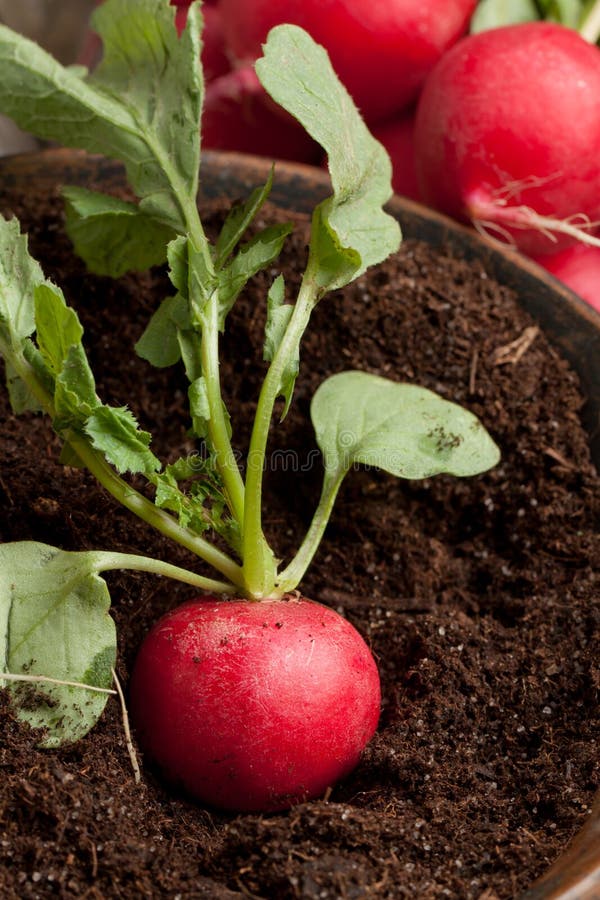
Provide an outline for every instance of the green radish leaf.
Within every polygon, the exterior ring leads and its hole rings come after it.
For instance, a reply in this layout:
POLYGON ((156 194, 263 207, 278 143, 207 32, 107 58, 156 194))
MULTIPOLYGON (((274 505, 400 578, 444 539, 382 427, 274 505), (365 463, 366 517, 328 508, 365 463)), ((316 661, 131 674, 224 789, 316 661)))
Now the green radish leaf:
POLYGON ((45 731, 40 746, 53 747, 82 738, 98 720, 106 704, 107 694, 94 692, 84 688, 45 683, 25 683, 2 679, 2 673, 23 676, 39 676, 106 689, 110 688, 116 656, 116 639, 114 623, 109 615, 110 598, 106 584, 96 573, 97 553, 65 552, 41 543, 27 541, 0 545, 0 686, 8 688, 19 719, 45 731))
MULTIPOLYGON (((265 330, 265 341, 263 357, 265 361, 271 362, 280 346, 287 328, 294 309, 293 305, 285 303, 285 288, 283 276, 279 275, 272 284, 268 294, 267 303, 267 318, 265 330)), ((291 401, 296 378, 299 371, 300 357, 299 346, 296 346, 294 354, 290 354, 279 382, 279 391, 285 402, 281 420, 287 415, 291 401)))
POLYGON ((17 219, 8 220, 0 217, 0 352, 4 354, 9 347, 16 349, 20 347, 23 339, 29 337, 35 330, 34 295, 35 289, 38 285, 45 284, 46 280, 39 264, 29 255, 27 237, 20 232, 20 225, 17 219))
POLYGON ((585 13, 589 5, 579 0, 538 0, 540 6, 542 10, 544 19, 557 22, 567 27, 575 29, 579 28, 585 13))
POLYGON ((91 24, 103 40, 103 57, 90 79, 92 86, 100 88, 131 110, 150 148, 157 143, 160 150, 154 153, 156 162, 147 161, 144 184, 154 183, 154 189, 142 193, 144 210, 170 221, 179 221, 180 213, 174 206, 172 183, 165 183, 165 178, 181 180, 191 198, 196 196, 200 158, 200 123, 204 85, 200 59, 202 19, 199 4, 193 2, 188 13, 187 25, 180 38, 174 26, 175 11, 162 0, 107 0, 94 13, 91 24))
POLYGON ((13 411, 18 414, 26 410, 38 411, 41 407, 39 402, 21 376, 24 366, 29 366, 51 394, 54 389, 54 379, 43 357, 29 338, 35 330, 35 293, 42 288, 52 293, 59 292, 45 277, 39 264, 29 255, 27 237, 21 234, 19 222, 15 219, 7 220, 0 216, 0 355, 4 357, 7 383, 13 411))
POLYGON ((101 405, 96 394, 94 378, 87 359, 83 345, 70 345, 61 372, 56 378, 54 394, 54 402, 56 413, 54 424, 57 431, 70 426, 81 427, 94 409, 101 405))
POLYGON ((7 360, 5 363, 5 374, 11 408, 15 415, 20 415, 25 412, 39 412, 43 410, 37 399, 27 386, 14 370, 11 363, 7 360))
POLYGON ((126 472, 150 474, 162 468, 160 461, 149 448, 151 437, 149 433, 141 430, 134 416, 126 407, 116 408, 101 405, 94 411, 85 424, 85 432, 92 440, 93 446, 104 453, 107 460, 122 474, 126 472))
MULTIPOLYGON (((191 382, 188 390, 193 432, 197 437, 204 438, 208 436, 208 428, 211 416, 206 379, 201 375, 191 382)), ((224 403, 222 407, 229 438, 232 434, 229 413, 224 403)))
POLYGON ((534 0, 480 0, 470 22, 470 33, 477 33, 506 25, 534 21, 540 18, 538 9, 534 0))
POLYGON ((161 368, 172 366, 181 359, 181 352, 177 335, 178 330, 177 321, 181 313, 187 314, 187 303, 178 295, 164 300, 151 318, 142 335, 135 345, 136 353, 156 367, 161 368))
POLYGON ((204 311, 209 300, 217 286, 217 277, 212 269, 207 268, 210 264, 205 253, 194 245, 189 237, 180 236, 168 245, 167 252, 170 269, 169 274, 172 283, 182 297, 189 302, 189 314, 186 318, 186 323, 180 327, 195 327, 200 331, 202 327, 204 311))
POLYGON ((179 40, 174 25, 175 11, 162 0, 107 0, 95 13, 94 26, 104 42, 103 60, 94 75, 84 80, 80 70, 64 67, 33 42, 0 25, 0 109, 24 129, 40 137, 124 161, 130 183, 142 203, 142 209, 177 231, 185 231, 185 215, 173 196, 173 184, 189 185, 190 196, 195 196, 199 164, 199 127, 203 88, 200 61, 200 15, 197 4, 192 5, 186 29, 179 40))
POLYGON ((292 224, 289 223, 267 227, 242 246, 231 262, 218 273, 219 281, 219 303, 220 313, 219 326, 223 331, 226 317, 249 278, 261 271, 279 256, 285 240, 292 230, 292 224))
POLYGON ((85 262, 88 270, 96 274, 117 278, 129 271, 142 271, 165 262, 167 257, 167 244, 174 238, 173 230, 142 212, 136 204, 78 187, 69 187, 62 190, 65 201, 66 229, 77 253, 85 262))
POLYGON ((188 239, 187 244, 188 272, 188 279, 187 296, 189 300, 189 317, 192 327, 200 332, 204 325, 204 317, 207 305, 218 284, 218 279, 212 268, 208 269, 212 264, 205 254, 188 239))
POLYGON ((202 377, 202 368, 200 350, 200 337, 197 332, 190 329, 178 330, 177 337, 186 375, 191 384, 202 377))
POLYGON ((260 210, 268 197, 272 188, 274 167, 272 167, 270 175, 265 185, 256 188, 244 203, 234 204, 228 214, 217 240, 215 250, 215 265, 217 269, 222 268, 226 260, 233 251, 248 227, 260 210))
POLYGON ((180 490, 175 479, 171 473, 166 471, 159 474, 152 479, 156 487, 155 502, 157 507, 168 510, 176 514, 180 525, 201 534, 211 527, 201 503, 196 505, 191 501, 190 497, 180 490))
POLYGON ((169 276, 173 285, 181 296, 185 299, 189 299, 188 290, 189 267, 188 260, 188 241, 187 237, 180 235, 168 244, 167 251, 167 255, 169 266, 169 276))
POLYGON ((326 473, 336 479, 343 476, 355 463, 375 466, 401 478, 421 479, 442 473, 463 476, 475 475, 494 466, 499 460, 498 448, 480 422, 472 413, 426 389, 411 384, 397 383, 362 372, 350 371, 334 375, 321 384, 314 396, 310 408, 318 444, 323 454, 326 473))
POLYGON ((44 360, 51 371, 56 375, 60 374, 70 349, 73 345, 80 344, 83 333, 83 329, 75 311, 67 305, 62 292, 57 288, 46 283, 36 286, 34 293, 35 323, 37 344, 44 360))
POLYGON ((321 293, 344 285, 397 250, 400 243, 400 229, 395 219, 382 210, 391 195, 391 164, 385 149, 370 134, 348 93, 335 74, 325 50, 300 28, 290 25, 282 25, 272 29, 263 48, 264 56, 256 62, 256 71, 264 87, 274 100, 294 116, 327 152, 334 194, 318 206, 314 216, 308 270, 321 293))
POLYGON ((70 427, 81 427, 94 408, 101 404, 96 395, 94 378, 81 342, 83 329, 75 311, 67 306, 62 292, 52 285, 42 284, 36 287, 34 294, 36 336, 39 349, 39 356, 48 371, 54 376, 53 393, 55 413, 54 426, 57 431, 70 427))
POLYGON ((192 420, 192 426, 195 434, 199 437, 203 438, 207 436, 208 432, 208 426, 211 416, 206 381, 204 377, 200 376, 191 382, 188 391, 188 395, 192 420))

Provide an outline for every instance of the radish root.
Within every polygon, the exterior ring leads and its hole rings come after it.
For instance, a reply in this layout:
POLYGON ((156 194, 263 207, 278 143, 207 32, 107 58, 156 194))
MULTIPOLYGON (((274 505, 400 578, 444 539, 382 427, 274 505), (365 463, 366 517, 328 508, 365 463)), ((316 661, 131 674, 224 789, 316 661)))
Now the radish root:
MULTIPOLYGON (((494 238, 489 232, 494 231, 501 235, 506 243, 515 247, 515 242, 507 230, 508 227, 523 230, 537 230, 553 242, 557 241, 556 234, 567 234, 579 242, 596 247, 600 247, 600 237, 590 234, 590 230, 596 229, 600 225, 599 221, 591 221, 585 214, 577 213, 565 219, 559 219, 538 214, 535 210, 527 206, 505 206, 498 202, 496 206, 496 213, 499 220, 487 218, 481 218, 475 214, 472 219, 473 225, 481 233, 494 238)), ((485 213, 489 215, 489 206, 485 213)))
POLYGON ((112 668, 112 676, 120 702, 126 747, 129 755, 134 775, 135 784, 141 784, 141 772, 131 735, 128 712, 123 691, 115 670, 112 668))

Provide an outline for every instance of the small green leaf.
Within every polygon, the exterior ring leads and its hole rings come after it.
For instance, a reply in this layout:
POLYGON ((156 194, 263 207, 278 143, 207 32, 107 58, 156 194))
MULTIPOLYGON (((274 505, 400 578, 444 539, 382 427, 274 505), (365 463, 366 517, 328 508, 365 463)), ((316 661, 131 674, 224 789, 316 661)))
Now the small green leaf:
MULTIPOLYGON (((203 375, 193 380, 189 386, 188 393, 192 423, 193 432, 197 437, 204 438, 208 436, 208 428, 211 417, 211 414, 206 380, 203 375)), ((229 415, 225 404, 223 404, 223 410, 228 433, 231 438, 231 427, 229 415)))
POLYGON ((140 429, 134 415, 125 407, 117 408, 103 406, 96 408, 85 424, 85 432, 92 440, 93 446, 104 453, 107 460, 122 474, 126 472, 150 474, 161 469, 161 462, 149 449, 151 434, 140 429))
POLYGON ((55 382, 54 403, 56 412, 55 427, 59 431, 66 427, 81 426, 95 408, 100 405, 95 389, 95 382, 82 344, 69 346, 62 369, 55 382))
POLYGON ((5 363, 5 374, 11 408, 15 415, 20 415, 26 411, 35 412, 39 412, 43 410, 37 399, 19 376, 15 373, 11 363, 7 360, 5 363))
POLYGON ((201 331, 204 325, 204 317, 207 305, 217 286, 218 282, 210 257, 195 246, 189 239, 187 243, 188 263, 188 290, 187 295, 189 299, 189 316, 191 324, 197 331, 201 331))
POLYGON ((190 385, 188 391, 189 401, 194 433, 199 437, 206 437, 211 416, 206 382, 205 378, 202 376, 195 379, 190 385))
MULTIPOLYGON (((285 304, 285 289, 283 276, 279 275, 272 284, 268 294, 267 303, 267 318, 265 332, 265 341, 263 357, 266 361, 271 362, 280 346, 294 309, 291 304, 285 304)), ((281 419, 287 414, 291 401, 296 378, 298 374, 300 361, 299 346, 295 346, 295 353, 289 355, 285 368, 280 379, 279 388, 280 395, 284 397, 285 404, 281 419)))
POLYGON ((502 26, 539 20, 540 16, 534 0, 480 0, 470 22, 470 33, 476 33, 502 26))
POLYGON ((39 264, 29 255, 27 237, 20 232, 20 225, 17 219, 6 220, 0 216, 0 351, 3 346, 17 348, 22 339, 30 336, 35 328, 34 305, 34 293, 36 286, 43 284, 46 280, 39 264))
POLYGON ((359 114, 350 96, 335 74, 325 50, 300 28, 292 25, 281 25, 272 29, 263 48, 264 56, 256 62, 256 71, 264 87, 274 100, 299 120, 309 133, 327 151, 334 195, 319 206, 314 216, 308 268, 320 292, 343 286, 371 266, 380 262, 398 249, 400 238, 399 224, 381 208, 391 196, 391 163, 382 145, 373 138, 359 114))
POLYGON ((188 314, 185 325, 179 324, 181 328, 193 326, 200 331, 202 327, 205 308, 217 285, 217 277, 213 269, 208 267, 212 265, 210 256, 194 245, 190 238, 181 236, 170 243, 167 250, 170 269, 169 273, 171 281, 181 296, 189 303, 188 314))
POLYGON ((142 212, 136 204, 78 187, 64 188, 66 220, 66 229, 77 253, 85 262, 88 270, 96 274, 117 278, 129 271, 142 271, 166 261, 168 242, 173 239, 173 230, 142 212))
POLYGON ((226 218, 217 240, 215 250, 215 265, 216 269, 220 269, 262 207, 269 195, 272 187, 274 167, 272 167, 270 175, 265 185, 257 187, 250 195, 246 201, 232 206, 226 218))
POLYGON ((266 227, 242 246, 236 255, 228 265, 218 273, 219 285, 220 329, 223 330, 226 317, 249 278, 268 266, 279 256, 286 238, 292 230, 292 224, 288 223, 266 227))
POLYGON ((62 291, 52 285, 46 283, 37 286, 34 291, 35 321, 37 343, 42 356, 51 371, 56 375, 60 374, 70 349, 74 345, 80 344, 83 333, 83 329, 74 310, 66 305, 62 291))
POLYGON ((155 505, 162 509, 167 509, 177 515, 179 523, 182 527, 191 528, 200 534, 207 530, 209 526, 202 514, 198 516, 189 499, 178 487, 175 479, 168 471, 153 476, 152 480, 156 488, 155 505))
POLYGON ((51 395, 54 390, 54 377, 44 358, 29 337, 35 330, 35 298, 37 290, 61 294, 45 277, 39 265, 29 254, 26 236, 21 234, 19 223, 16 219, 8 220, 0 217, 0 353, 5 359, 7 383, 12 407, 17 414, 27 410, 39 410, 40 405, 29 386, 22 380, 25 364, 29 366, 51 395))
POLYGON ((186 300, 189 298, 188 291, 189 266, 188 261, 188 240, 186 236, 181 235, 169 243, 167 250, 167 256, 169 264, 169 276, 173 285, 176 289, 186 300))
POLYGON ((47 729, 40 746, 53 747, 82 738, 99 718, 106 704, 107 695, 79 688, 53 684, 21 684, 1 679, 1 672, 17 675, 40 676, 103 688, 110 688, 116 656, 116 637, 114 624, 109 615, 110 599, 106 584, 95 572, 97 554, 66 552, 35 541, 0 545, 0 685, 8 688, 19 718, 35 728, 47 729))
POLYGON ((168 367, 177 363, 181 358, 181 351, 178 340, 177 331, 178 333, 177 320, 183 306, 184 312, 187 305, 181 296, 177 295, 164 300, 151 318, 144 332, 135 345, 135 349, 138 355, 156 367, 161 368, 168 367))
POLYGON ((420 479, 443 473, 459 476, 475 475, 494 466, 499 460, 498 448, 480 422, 472 413, 426 389, 411 384, 397 383, 362 372, 350 371, 331 376, 317 389, 310 407, 318 444, 323 454, 326 472, 336 478, 341 477, 356 463, 375 466, 402 478, 420 479))
POLYGON ((178 330, 177 337, 186 374, 189 382, 192 383, 202 376, 202 370, 200 349, 201 339, 199 333, 190 329, 185 330, 178 330))

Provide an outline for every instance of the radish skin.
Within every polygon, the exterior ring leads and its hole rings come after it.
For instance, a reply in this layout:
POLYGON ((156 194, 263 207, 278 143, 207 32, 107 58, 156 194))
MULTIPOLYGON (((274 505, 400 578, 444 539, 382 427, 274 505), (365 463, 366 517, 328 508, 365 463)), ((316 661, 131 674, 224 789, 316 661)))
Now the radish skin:
POLYGON ((544 21, 497 28, 467 37, 450 49, 428 78, 418 103, 415 139, 418 181, 425 202, 454 217, 472 222, 480 230, 511 243, 529 255, 549 254, 579 241, 597 242, 592 230, 600 215, 600 51, 568 28, 544 21))
POLYGON ((166 615, 151 629, 138 654, 130 687, 130 710, 140 745, 169 780, 206 805, 237 811, 276 811, 307 799, 319 797, 357 765, 362 751, 377 727, 380 707, 380 689, 377 668, 368 647, 353 626, 332 609, 304 599, 265 600, 257 602, 204 597, 184 604, 166 615))
POLYGON ((406 113, 389 121, 373 126, 372 133, 383 145, 391 158, 393 168, 392 185, 395 193, 417 201, 423 201, 417 180, 414 143, 415 121, 415 112, 412 108, 406 113))
POLYGON ((328 51, 334 68, 368 122, 378 121, 407 107, 416 97, 427 74, 442 55, 466 30, 477 0, 387 0, 378 2, 350 0, 219 0, 218 8, 222 12, 226 42, 231 56, 239 65, 255 60, 261 53, 261 46, 271 28, 278 24, 289 23, 301 26, 328 51))

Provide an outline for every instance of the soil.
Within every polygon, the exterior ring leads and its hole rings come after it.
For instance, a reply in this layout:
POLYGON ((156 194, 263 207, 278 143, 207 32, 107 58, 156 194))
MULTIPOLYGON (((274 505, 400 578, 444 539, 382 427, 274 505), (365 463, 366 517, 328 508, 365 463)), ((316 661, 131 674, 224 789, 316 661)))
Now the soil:
MULTIPOLYGON (((0 895, 4 898, 320 898, 513 898, 549 866, 587 817, 598 782, 597 718, 600 543, 600 484, 578 416, 582 403, 577 377, 518 307, 511 292, 493 282, 481 268, 407 240, 396 258, 321 303, 302 348, 303 367, 291 413, 272 429, 272 451, 296 451, 303 472, 272 455, 265 502, 269 536, 284 559, 296 547, 316 503, 320 473, 307 413, 311 394, 326 375, 351 367, 421 384, 467 406, 482 418, 503 451, 499 467, 477 478, 403 482, 376 471, 354 471, 342 491, 327 536, 302 586, 305 594, 335 606, 366 636, 381 669, 383 701, 380 728, 356 771, 326 797, 280 814, 235 816, 201 808, 162 785, 159 775, 144 764, 142 784, 135 784, 117 701, 110 700, 99 724, 79 744, 56 751, 38 750, 35 735, 15 721, 4 695, 0 755, 0 895), (524 335, 532 339, 522 355, 499 352, 524 335)), ((167 459, 195 449, 186 435, 185 386, 178 370, 154 371, 130 352, 148 317, 168 288, 163 270, 111 281, 89 276, 71 254, 55 199, 29 193, 12 206, 31 235, 31 249, 80 313, 101 397, 114 404, 127 404, 154 435, 154 450, 167 459)), ((152 554, 189 566, 188 555, 121 510, 84 472, 58 465, 59 444, 48 423, 36 416, 12 417, 3 392, 0 410, 0 540, 44 540, 68 549, 104 548, 152 554)), ((244 450, 263 364, 260 360, 266 277, 257 277, 233 313, 224 346, 223 384, 234 417, 236 446, 244 450)), ((136 649, 153 620, 190 594, 190 588, 140 575, 112 573, 108 577, 119 638, 118 675, 126 688, 136 649)), ((291 291, 306 250, 304 224, 300 222, 281 262, 291 291)))

